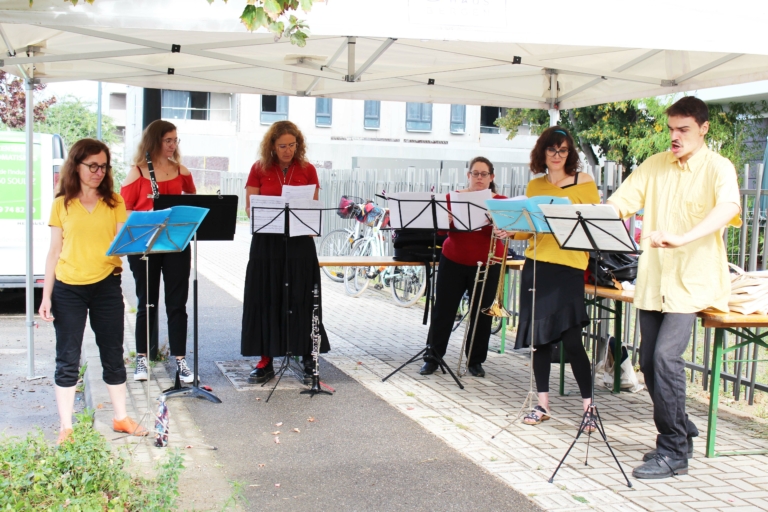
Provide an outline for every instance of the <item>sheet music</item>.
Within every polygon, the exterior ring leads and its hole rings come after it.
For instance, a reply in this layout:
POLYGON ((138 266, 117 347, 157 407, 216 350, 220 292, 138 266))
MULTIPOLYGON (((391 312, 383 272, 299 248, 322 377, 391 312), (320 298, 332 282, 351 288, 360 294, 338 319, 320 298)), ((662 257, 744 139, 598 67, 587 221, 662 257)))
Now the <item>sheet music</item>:
MULTIPOLYGON (((405 227, 409 228, 434 229, 434 222, 430 202, 434 194, 430 192, 402 192, 389 195, 391 202, 389 205, 390 211, 390 225, 394 228, 401 228, 405 227)), ((447 213, 445 217, 447 223, 447 213)))
POLYGON ((321 211, 324 207, 323 203, 319 200, 305 199, 295 200, 290 201, 289 205, 291 209, 289 216, 289 228, 290 236, 322 235, 321 224, 321 211))
POLYGON ((489 188, 481 191, 467 192, 457 192, 455 191, 450 193, 451 213, 454 218, 453 228, 460 230, 476 230, 491 223, 487 216, 486 201, 492 198, 493 194, 489 188))
POLYGON ((545 215, 555 237, 562 248, 583 250, 588 251, 595 250, 621 252, 628 252, 636 249, 636 245, 629 235, 625 226, 614 209, 611 205, 551 205, 543 204, 539 206, 545 215), (583 219, 588 220, 588 229, 595 243, 594 247, 583 228, 578 223, 578 211, 583 219))
POLYGON ((264 234, 284 234, 284 210, 286 199, 282 197, 276 196, 252 195, 250 198, 250 209, 251 232, 258 232, 264 234))
POLYGON ((448 194, 433 194, 436 202, 436 211, 437 229, 443 229, 447 230, 450 229, 448 199, 448 194))
POLYGON ((286 203, 295 200, 313 200, 317 186, 313 184, 311 185, 302 185, 296 186, 288 185, 284 185, 282 189, 282 193, 280 197, 284 198, 286 203))

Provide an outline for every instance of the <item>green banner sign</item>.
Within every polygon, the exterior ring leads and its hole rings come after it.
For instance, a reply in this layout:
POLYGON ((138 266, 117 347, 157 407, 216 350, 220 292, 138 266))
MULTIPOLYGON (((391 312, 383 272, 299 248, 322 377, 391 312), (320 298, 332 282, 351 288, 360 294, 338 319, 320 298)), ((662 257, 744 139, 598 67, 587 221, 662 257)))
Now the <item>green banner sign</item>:
MULTIPOLYGON (((0 141, 0 220, 22 220, 26 218, 26 154, 25 143, 0 141)), ((33 220, 41 220, 41 173, 40 148, 39 144, 34 144, 34 150, 33 171, 34 175, 33 206, 33 220)))

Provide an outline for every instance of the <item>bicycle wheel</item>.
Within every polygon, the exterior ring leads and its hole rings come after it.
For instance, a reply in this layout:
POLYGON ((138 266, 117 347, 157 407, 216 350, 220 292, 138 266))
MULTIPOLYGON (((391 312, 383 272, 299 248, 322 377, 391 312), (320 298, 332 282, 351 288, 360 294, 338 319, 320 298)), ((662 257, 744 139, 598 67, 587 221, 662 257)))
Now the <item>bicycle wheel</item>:
POLYGON ((491 334, 496 334, 500 331, 502 324, 502 318, 500 317, 492 317, 491 332, 491 334))
POLYGON ((426 283, 425 268, 421 266, 415 267, 414 266, 402 267, 395 267, 390 281, 392 297, 397 305, 403 307, 409 307, 416 303, 423 295, 425 291, 426 283))
MULTIPOLYGON (((349 254, 353 240, 351 231, 344 229, 339 229, 331 232, 324 236, 318 248, 318 256, 344 256, 349 254)), ((343 282, 344 270, 342 266, 322 266, 322 270, 328 278, 336 282, 343 282)))
MULTIPOLYGON (((368 273, 371 273, 371 267, 355 266, 357 267, 344 267, 344 279, 345 289, 347 294, 353 297, 358 297, 368 287, 369 281, 368 273)), ((372 252, 372 245, 370 241, 365 239, 355 242, 351 252, 351 256, 370 256, 372 252)))

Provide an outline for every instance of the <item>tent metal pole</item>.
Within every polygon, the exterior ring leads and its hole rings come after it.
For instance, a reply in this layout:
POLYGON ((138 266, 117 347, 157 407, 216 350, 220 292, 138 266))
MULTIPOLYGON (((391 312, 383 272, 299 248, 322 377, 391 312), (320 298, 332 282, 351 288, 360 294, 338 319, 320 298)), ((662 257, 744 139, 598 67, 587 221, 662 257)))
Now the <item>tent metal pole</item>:
POLYGON ((34 152, 34 103, 33 99, 34 89, 32 79, 28 77, 25 81, 26 103, 26 118, 25 122, 26 138, 26 200, 25 211, 26 223, 25 227, 26 249, 26 317, 28 364, 28 380, 35 379, 34 332, 35 323, 34 318, 34 296, 33 241, 33 200, 34 184, 33 180, 34 152))
POLYGON ((347 72, 346 81, 350 82, 354 81, 355 69, 355 52, 356 40, 357 38, 353 36, 349 36, 347 39, 348 59, 347 60, 347 72))
POLYGON ((558 95, 558 82, 557 80, 558 74, 553 71, 549 73, 550 79, 550 107, 549 111, 550 121, 550 126, 556 126, 560 118, 558 95))
POLYGON ((102 128, 102 82, 99 80, 98 85, 97 116, 97 138, 99 141, 103 141, 102 128))

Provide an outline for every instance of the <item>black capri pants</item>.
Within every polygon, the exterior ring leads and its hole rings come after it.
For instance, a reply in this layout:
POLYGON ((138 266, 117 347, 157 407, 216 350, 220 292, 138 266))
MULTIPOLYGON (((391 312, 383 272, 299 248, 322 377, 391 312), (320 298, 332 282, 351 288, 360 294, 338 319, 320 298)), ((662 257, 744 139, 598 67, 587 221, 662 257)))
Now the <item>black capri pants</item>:
POLYGON ((85 285, 72 285, 56 280, 52 291, 51 302, 51 312, 54 317, 54 326, 56 333, 56 359, 55 384, 61 387, 74 387, 77 382, 86 317, 90 317, 90 325, 95 334, 96 343, 98 347, 103 370, 103 380, 110 385, 118 385, 126 382, 126 371, 123 357, 124 307, 121 285, 121 278, 119 274, 110 276, 96 283, 85 285))

